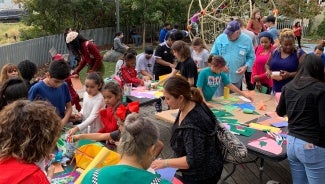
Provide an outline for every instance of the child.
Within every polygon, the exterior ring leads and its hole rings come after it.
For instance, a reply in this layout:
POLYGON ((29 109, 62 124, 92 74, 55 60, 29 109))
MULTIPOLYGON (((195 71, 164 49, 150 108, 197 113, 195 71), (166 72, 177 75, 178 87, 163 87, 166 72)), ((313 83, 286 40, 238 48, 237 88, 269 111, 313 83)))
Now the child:
POLYGON ((120 70, 120 77, 123 85, 127 83, 132 83, 132 86, 137 86, 141 85, 142 86, 144 85, 144 81, 138 78, 137 75, 137 71, 135 70, 136 60, 136 56, 131 53, 127 53, 125 57, 125 65, 122 66, 120 70))
POLYGON ((191 56, 191 52, 189 46, 183 41, 175 41, 171 47, 171 49, 178 62, 176 66, 169 75, 168 77, 167 77, 163 80, 159 81, 159 83, 153 86, 154 88, 159 84, 163 82, 169 78, 174 76, 179 72, 184 77, 185 77, 191 86, 196 86, 197 77, 198 77, 197 67, 193 60, 191 56))
MULTIPOLYGON (((66 78, 65 81, 67 83, 71 98, 71 103, 72 107, 74 105, 76 110, 79 112, 81 111, 80 98, 77 92, 74 90, 71 79, 72 75, 70 73, 69 77, 66 78)), ((64 59, 62 55, 60 54, 56 54, 56 55, 52 57, 52 61, 57 61, 61 60, 64 61, 64 59)))
MULTIPOLYGON (((10 104, 0 111, 0 135, 1 139, 0 144, 1 149, 0 160, 0 183, 28 183, 49 184, 48 179, 44 172, 39 166, 35 164, 47 158, 53 150, 60 135, 60 118, 55 111, 55 108, 50 103, 43 101, 35 101, 31 102, 27 100, 18 100, 10 104)), ((50 177, 54 173, 49 173, 48 177, 50 177)), ((51 171, 55 171, 52 168, 51 171)))
POLYGON ((104 106, 104 100, 102 95, 100 91, 104 83, 102 77, 96 72, 92 72, 87 74, 87 76, 85 80, 86 92, 83 96, 83 106, 80 113, 75 115, 78 119, 82 119, 82 123, 69 130, 69 135, 73 135, 78 131, 82 131, 80 132, 85 133, 88 131, 93 132, 97 132, 101 127, 101 122, 99 116, 99 112, 104 106), (88 126, 90 126, 90 130, 87 129, 88 126))
POLYGON ((43 100, 48 101, 55 107, 58 114, 61 118, 61 123, 62 127, 67 123, 71 115, 72 111, 71 99, 68 87, 64 81, 70 74, 70 68, 68 64, 62 60, 58 60, 60 61, 51 62, 48 71, 45 78, 34 85, 30 89, 28 95, 28 100, 43 100))
POLYGON ((198 72, 202 69, 208 66, 207 62, 208 60, 209 55, 209 51, 208 51, 206 46, 203 41, 200 37, 195 37, 192 41, 192 46, 193 50, 192 53, 192 57, 194 61, 197 66, 198 70, 198 72))
POLYGON ((19 71, 16 65, 12 64, 9 63, 9 64, 4 65, 1 70, 0 82, 0 86, 1 85, 7 80, 10 78, 20 77, 19 76, 19 71))
POLYGON ((128 53, 132 53, 133 55, 137 56, 137 51, 133 49, 129 48, 124 54, 123 57, 122 57, 116 62, 115 69, 115 76, 118 75, 119 75, 120 69, 125 63, 125 57, 128 53))
POLYGON ((101 133, 108 133, 117 130, 117 121, 114 115, 115 112, 117 107, 121 104, 122 100, 122 90, 119 84, 115 82, 111 81, 104 85, 104 86, 102 90, 102 94, 106 105, 106 109, 102 110, 99 112, 100 118, 104 126, 104 127, 97 132, 101 133))
POLYGON ((37 72, 37 65, 33 62, 29 60, 23 60, 25 61, 21 61, 17 66, 18 70, 19 68, 19 73, 20 73, 28 88, 28 89, 37 82, 34 81, 34 82, 31 81, 34 76, 37 72))
POLYGON ((10 103, 11 103, 19 99, 27 99, 28 92, 28 88, 24 81, 22 79, 18 78, 11 78, 13 79, 9 79, 5 82, 3 84, 0 89, 0 110, 10 103))
POLYGON ((216 56, 214 57, 213 57, 211 62, 211 66, 206 68, 202 69, 198 76, 197 87, 201 93, 204 98, 203 97, 204 102, 208 104, 209 105, 206 101, 211 101, 213 96, 218 88, 221 82, 232 91, 252 100, 252 98, 241 91, 234 85, 230 83, 229 79, 225 73, 223 71, 225 70, 226 62, 221 56, 216 56))

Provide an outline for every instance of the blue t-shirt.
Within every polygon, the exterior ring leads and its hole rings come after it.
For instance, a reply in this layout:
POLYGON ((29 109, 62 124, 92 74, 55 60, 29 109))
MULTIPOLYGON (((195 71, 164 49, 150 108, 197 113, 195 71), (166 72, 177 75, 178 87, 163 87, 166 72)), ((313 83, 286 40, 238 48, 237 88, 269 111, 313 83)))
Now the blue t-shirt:
POLYGON ((218 73, 213 72, 210 67, 208 67, 201 70, 198 76, 197 85, 197 87, 202 89, 203 94, 206 100, 206 101, 210 101, 218 88, 221 82, 225 85, 224 86, 228 85, 230 82, 228 77, 227 76, 224 72, 218 73))
POLYGON ((270 27, 267 32, 269 32, 272 36, 273 40, 279 39, 278 38, 278 31, 276 27, 270 27))
POLYGON ((58 114, 61 118, 63 118, 65 114, 66 103, 71 102, 71 98, 67 84, 65 82, 57 88, 50 87, 45 84, 44 81, 39 81, 39 82, 32 86, 29 91, 28 94, 28 99, 32 101, 33 100, 41 100, 48 101, 55 107, 58 114))
MULTIPOLYGON (((325 67, 325 54, 324 52, 321 56, 321 58, 323 63, 324 69, 325 67)), ((310 52, 309 54, 314 54, 314 52, 310 52)))
POLYGON ((229 40, 226 34, 222 32, 216 39, 214 43, 210 53, 213 55, 217 55, 222 56, 225 60, 229 69, 229 78, 231 82, 232 83, 236 83, 242 80, 243 76, 235 72, 242 66, 248 66, 246 67, 251 68, 255 59, 255 55, 252 42, 250 38, 246 35, 245 34, 241 34, 237 40, 233 41, 229 40))

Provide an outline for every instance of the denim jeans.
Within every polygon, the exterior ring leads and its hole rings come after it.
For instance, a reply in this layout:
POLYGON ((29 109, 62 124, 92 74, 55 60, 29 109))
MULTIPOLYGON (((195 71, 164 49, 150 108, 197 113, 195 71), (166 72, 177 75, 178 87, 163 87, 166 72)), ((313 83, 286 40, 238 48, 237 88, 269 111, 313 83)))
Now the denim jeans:
POLYGON ((136 43, 134 43, 136 47, 137 46, 141 45, 141 41, 142 37, 139 35, 133 35, 131 36, 133 40, 134 38, 134 42, 136 43))
POLYGON ((292 175, 293 184, 325 184, 325 148, 317 146, 297 138, 287 135, 287 153, 292 175))
POLYGON ((75 68, 77 64, 75 58, 74 54, 69 50, 69 62, 71 69, 75 68))

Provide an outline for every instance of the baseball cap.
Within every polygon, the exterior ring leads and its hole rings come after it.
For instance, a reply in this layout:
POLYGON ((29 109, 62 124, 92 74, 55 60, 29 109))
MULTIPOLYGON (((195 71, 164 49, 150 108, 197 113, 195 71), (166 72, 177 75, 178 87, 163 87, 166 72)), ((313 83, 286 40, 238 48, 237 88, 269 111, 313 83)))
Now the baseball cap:
POLYGON ((238 21, 234 20, 230 22, 227 24, 226 30, 225 28, 224 33, 228 35, 229 36, 231 35, 238 30, 240 30, 240 23, 238 21))

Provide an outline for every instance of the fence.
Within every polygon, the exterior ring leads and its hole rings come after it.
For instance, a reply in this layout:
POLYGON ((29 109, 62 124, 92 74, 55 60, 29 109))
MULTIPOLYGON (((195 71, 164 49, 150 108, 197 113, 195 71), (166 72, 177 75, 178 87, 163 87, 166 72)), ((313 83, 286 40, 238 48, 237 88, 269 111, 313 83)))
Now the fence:
MULTIPOLYGON (((54 47, 58 53, 68 53, 63 34, 58 34, 29 40, 8 45, 0 46, 0 68, 7 63, 18 64, 19 62, 27 59, 34 62, 37 66, 41 66, 51 60, 49 50, 54 47)), ((116 31, 115 27, 107 27, 105 28, 100 28, 80 31, 80 33, 86 38, 94 40, 97 46, 104 46, 109 45, 113 43, 114 35, 116 31)), ((146 25, 146 40, 154 41, 154 40, 158 39, 159 31, 160 28, 159 25, 146 25)), ((121 31, 125 34, 124 42, 129 42, 130 35, 129 34, 130 27, 120 27, 121 31)), ((141 30, 140 25, 136 30, 141 30)))

